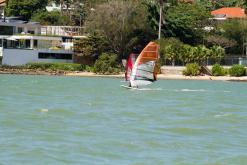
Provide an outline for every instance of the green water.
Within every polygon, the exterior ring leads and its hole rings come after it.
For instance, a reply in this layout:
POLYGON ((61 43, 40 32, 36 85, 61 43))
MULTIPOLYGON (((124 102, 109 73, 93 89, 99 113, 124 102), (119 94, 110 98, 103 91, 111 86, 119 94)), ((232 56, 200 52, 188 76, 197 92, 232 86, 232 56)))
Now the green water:
POLYGON ((34 76, 0 75, 0 165, 7 165, 80 165, 84 164, 91 165, 116 165, 120 164, 133 165, 174 165, 227 165, 247 165, 247 83, 222 82, 210 81, 183 81, 161 80, 154 84, 148 89, 140 91, 121 88, 121 79, 99 78, 64 77, 34 76))

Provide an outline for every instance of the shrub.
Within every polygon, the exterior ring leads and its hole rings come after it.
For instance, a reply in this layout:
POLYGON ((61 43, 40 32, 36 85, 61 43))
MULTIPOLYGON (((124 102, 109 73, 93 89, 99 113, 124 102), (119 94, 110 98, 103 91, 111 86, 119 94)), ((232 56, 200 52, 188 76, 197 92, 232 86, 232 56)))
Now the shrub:
POLYGON ((120 71, 120 67, 117 62, 117 55, 113 53, 102 53, 98 60, 96 62, 94 66, 95 71, 96 73, 105 74, 113 74, 111 73, 118 74, 120 71))
POLYGON ((29 69, 33 69, 48 70, 56 71, 60 70, 65 71, 81 71, 85 70, 85 66, 80 64, 66 63, 30 63, 25 65, 25 68, 29 69))
POLYGON ((37 12, 32 16, 31 20, 36 22, 40 22, 43 25, 67 25, 71 22, 70 21, 69 17, 65 15, 60 15, 62 14, 58 11, 47 12, 42 10, 38 12, 37 12))
POLYGON ((186 65, 186 69, 184 70, 183 71, 183 75, 190 76, 196 76, 200 74, 200 68, 198 64, 194 63, 191 63, 186 65))
POLYGON ((242 65, 240 65, 236 64, 238 65, 233 65, 229 70, 229 71, 230 76, 241 77, 239 76, 244 76, 246 74, 246 70, 244 66, 242 65))
POLYGON ((85 71, 90 72, 95 72, 95 70, 94 66, 90 66, 86 65, 85 70, 85 71))
POLYGON ((212 75, 215 76, 223 76, 227 74, 227 70, 226 70, 221 66, 219 64, 215 64, 214 66, 213 64, 212 71, 212 75))

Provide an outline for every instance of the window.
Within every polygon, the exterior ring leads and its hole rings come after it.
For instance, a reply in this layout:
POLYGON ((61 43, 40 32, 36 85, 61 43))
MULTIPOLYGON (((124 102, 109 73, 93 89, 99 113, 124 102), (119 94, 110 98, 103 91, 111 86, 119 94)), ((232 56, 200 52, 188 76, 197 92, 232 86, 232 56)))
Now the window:
POLYGON ((22 27, 18 27, 18 32, 19 34, 23 32, 23 28, 22 27))
POLYGON ((34 46, 32 47, 37 48, 38 46, 38 41, 36 40, 34 40, 34 46))
POLYGON ((28 33, 30 34, 34 34, 36 33, 32 30, 28 30, 28 33))
POLYGON ((61 59, 68 60, 72 60, 72 54, 63 54, 49 53, 39 53, 38 58, 41 59, 61 59))
POLYGON ((13 35, 13 27, 11 26, 0 26, 0 35, 13 35))

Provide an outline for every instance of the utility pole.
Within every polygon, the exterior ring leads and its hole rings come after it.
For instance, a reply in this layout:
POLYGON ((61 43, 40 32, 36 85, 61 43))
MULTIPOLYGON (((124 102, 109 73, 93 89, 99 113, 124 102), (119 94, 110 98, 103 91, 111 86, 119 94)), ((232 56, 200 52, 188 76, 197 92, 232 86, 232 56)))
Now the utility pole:
POLYGON ((161 37, 161 26, 162 22, 163 8, 164 0, 159 0, 160 8, 160 12, 159 25, 159 29, 158 38, 160 41, 161 37))

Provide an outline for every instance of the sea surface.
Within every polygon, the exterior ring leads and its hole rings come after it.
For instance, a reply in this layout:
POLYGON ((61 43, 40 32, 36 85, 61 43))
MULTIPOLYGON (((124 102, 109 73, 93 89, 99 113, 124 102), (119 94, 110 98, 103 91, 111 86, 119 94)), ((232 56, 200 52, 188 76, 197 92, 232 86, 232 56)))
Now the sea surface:
POLYGON ((122 79, 104 78, 64 77, 9 75, 0 75, 0 165, 134 165, 247 165, 247 83, 215 81, 204 81, 160 80, 144 89, 140 90, 128 90, 120 87, 122 79))

